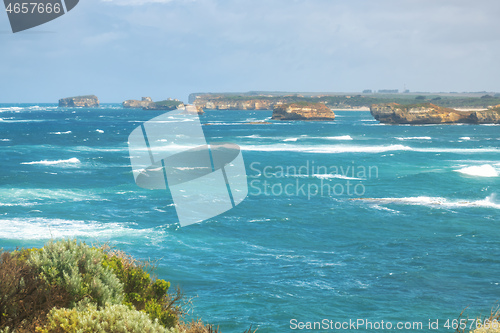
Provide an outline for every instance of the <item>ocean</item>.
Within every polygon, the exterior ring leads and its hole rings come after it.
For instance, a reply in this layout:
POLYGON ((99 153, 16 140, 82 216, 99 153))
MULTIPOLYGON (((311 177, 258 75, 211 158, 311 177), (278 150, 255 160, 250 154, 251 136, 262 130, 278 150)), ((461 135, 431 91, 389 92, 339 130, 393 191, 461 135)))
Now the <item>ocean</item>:
POLYGON ((241 332, 253 325, 260 333, 306 331, 316 323, 316 332, 339 332, 353 329, 352 322, 358 323, 357 331, 395 332, 399 323, 408 331, 431 332, 452 332, 451 322, 468 306, 465 317, 487 316, 500 297, 500 238, 496 233, 500 217, 500 126, 472 125, 393 126, 380 124, 367 112, 336 111, 336 121, 316 122, 293 121, 256 125, 247 122, 270 121, 271 111, 207 111, 200 118, 207 142, 234 142, 241 147, 247 173, 248 197, 231 210, 201 223, 180 228, 172 199, 166 191, 142 189, 135 184, 131 169, 127 142, 129 134, 144 122, 165 112, 124 109, 118 104, 106 104, 96 109, 59 108, 54 104, 0 104, 0 247, 7 249, 41 246, 50 239, 73 238, 93 244, 108 243, 137 257, 158 262, 157 276, 181 287, 191 302, 191 318, 200 318, 219 327, 224 332, 241 332))

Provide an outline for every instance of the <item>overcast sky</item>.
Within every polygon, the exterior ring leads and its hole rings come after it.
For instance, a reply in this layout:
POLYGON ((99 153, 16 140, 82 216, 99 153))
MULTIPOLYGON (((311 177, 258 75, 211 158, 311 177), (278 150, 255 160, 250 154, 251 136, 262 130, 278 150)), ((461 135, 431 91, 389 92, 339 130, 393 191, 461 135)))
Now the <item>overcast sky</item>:
POLYGON ((80 0, 79 4, 69 13, 51 22, 24 32, 12 34, 6 12, 0 13, 0 102, 54 102, 63 97, 85 94, 96 94, 102 102, 121 102, 128 99, 150 96, 155 100, 171 97, 187 101, 188 94, 194 92, 222 92, 260 90, 277 91, 328 92, 338 91, 349 92, 367 89, 403 89, 404 85, 412 91, 500 91, 500 1, 376 0, 165 0, 80 0))

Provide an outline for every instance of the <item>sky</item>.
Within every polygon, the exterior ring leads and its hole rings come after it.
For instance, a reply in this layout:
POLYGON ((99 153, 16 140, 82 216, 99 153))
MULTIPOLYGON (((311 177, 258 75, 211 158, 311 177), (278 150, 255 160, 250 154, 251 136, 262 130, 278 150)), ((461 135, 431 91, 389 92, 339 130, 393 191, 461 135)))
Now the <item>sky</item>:
POLYGON ((0 103, 39 102, 56 103, 59 98, 95 93, 104 104, 149 96, 156 100, 177 98, 186 102, 190 93, 205 92, 283 91, 294 92, 360 92, 365 89, 408 89, 412 91, 477 91, 500 92, 500 1, 496 0, 347 0, 343 1, 329 0, 82 0, 74 9, 60 18, 26 31, 12 34, 6 12, 0 13, 0 103))

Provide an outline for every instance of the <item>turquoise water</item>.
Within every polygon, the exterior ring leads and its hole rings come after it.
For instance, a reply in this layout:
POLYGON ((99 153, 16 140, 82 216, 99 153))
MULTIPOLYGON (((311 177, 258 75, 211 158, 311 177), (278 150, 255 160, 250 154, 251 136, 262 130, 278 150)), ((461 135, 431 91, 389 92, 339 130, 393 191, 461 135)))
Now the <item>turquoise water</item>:
POLYGON ((172 200, 165 191, 140 189, 134 182, 129 162, 127 139, 133 129, 162 112, 123 109, 118 105, 105 105, 98 109, 59 109, 54 105, 28 105, 0 104, 0 248, 39 246, 51 238, 71 237, 90 242, 109 243, 140 258, 159 260, 158 275, 182 287, 187 296, 193 297, 194 315, 219 326, 225 332, 241 332, 251 324, 261 332, 290 332, 290 319, 309 323, 326 319, 340 322, 361 319, 377 322, 423 322, 423 333, 429 321, 439 319, 440 331, 454 331, 443 327, 446 320, 456 319, 465 306, 469 315, 487 314, 500 296, 500 238, 496 233, 500 219, 500 135, 498 126, 453 125, 415 126, 390 126, 378 124, 367 112, 336 111, 337 119, 331 122, 281 122, 268 125, 249 125, 249 121, 270 120, 270 111, 209 111, 200 117, 208 142, 229 141, 241 146, 247 169, 249 194, 245 201, 232 210, 202 223, 180 228, 172 200))

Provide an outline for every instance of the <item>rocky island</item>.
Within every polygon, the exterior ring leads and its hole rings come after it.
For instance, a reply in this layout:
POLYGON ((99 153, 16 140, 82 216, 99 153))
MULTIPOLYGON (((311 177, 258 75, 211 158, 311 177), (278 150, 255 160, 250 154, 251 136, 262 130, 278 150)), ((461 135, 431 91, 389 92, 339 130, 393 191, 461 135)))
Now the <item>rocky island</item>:
POLYGON ((87 95, 83 96, 80 96, 64 98, 59 100, 59 107, 99 107, 100 102, 99 101, 98 97, 94 95, 87 95))
POLYGON ((125 108, 143 108, 147 107, 151 104, 154 103, 151 98, 152 97, 142 97, 142 99, 140 100, 127 100, 122 103, 122 106, 125 108))
POLYGON ((460 111, 450 108, 443 107, 428 103, 405 105, 401 105, 397 103, 386 103, 384 104, 375 104, 371 106, 370 110, 373 117, 382 123, 393 124, 452 124, 456 123, 471 124, 500 124, 500 104, 487 110, 473 111, 460 111))
POLYGON ((322 103, 302 102, 295 103, 285 104, 276 105, 273 110, 272 119, 277 120, 310 120, 314 121, 331 120, 335 120, 335 115, 332 110, 322 103))
POLYGON ((182 108, 184 107, 184 103, 176 99, 173 99, 169 98, 169 99, 161 101, 148 103, 148 105, 143 107, 144 110, 173 110, 177 109, 182 108))

